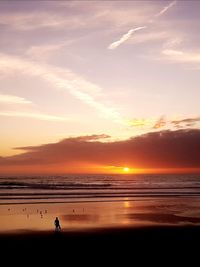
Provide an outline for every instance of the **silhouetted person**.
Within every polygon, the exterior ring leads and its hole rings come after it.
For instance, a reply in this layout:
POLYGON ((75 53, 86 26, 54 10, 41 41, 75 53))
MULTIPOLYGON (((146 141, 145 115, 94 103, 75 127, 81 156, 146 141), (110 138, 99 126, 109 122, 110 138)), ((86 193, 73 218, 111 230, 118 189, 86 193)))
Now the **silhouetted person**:
POLYGON ((55 226, 55 231, 58 232, 62 229, 61 228, 58 217, 57 216, 54 222, 55 226))

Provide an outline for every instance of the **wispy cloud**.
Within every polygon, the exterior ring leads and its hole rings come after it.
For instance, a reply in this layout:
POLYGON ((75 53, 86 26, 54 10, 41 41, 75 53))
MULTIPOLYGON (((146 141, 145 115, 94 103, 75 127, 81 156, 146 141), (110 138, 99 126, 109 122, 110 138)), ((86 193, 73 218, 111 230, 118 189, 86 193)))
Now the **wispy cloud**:
POLYGON ((172 119, 166 120, 164 116, 160 117, 153 126, 152 128, 155 129, 159 129, 164 127, 167 126, 167 128, 173 129, 174 128, 178 129, 183 128, 190 128, 194 126, 197 127, 198 125, 196 124, 200 123, 200 118, 199 116, 190 118, 186 118, 173 120, 172 119))
POLYGON ((163 41, 167 42, 167 41, 170 37, 171 33, 164 31, 152 31, 150 32, 143 32, 139 34, 134 36, 134 38, 131 38, 129 42, 131 44, 137 44, 149 42, 156 42, 160 41, 163 42, 163 41))
POLYGON ((6 103, 21 104, 31 104, 32 102, 28 100, 27 100, 24 98, 12 95, 0 94, 0 103, 6 103))
POLYGON ((177 63, 199 63, 200 61, 200 52, 188 52, 181 50, 169 49, 165 49, 161 52, 165 59, 172 62, 177 63))
POLYGON ((60 44, 44 45, 36 46, 32 46, 27 50, 26 55, 30 57, 32 59, 41 60, 41 59, 45 60, 49 58, 49 56, 53 54, 57 51, 61 49, 66 44, 62 43, 58 43, 60 44))
POLYGON ((139 27, 132 29, 131 29, 125 34, 117 41, 114 42, 110 44, 108 48, 110 49, 114 49, 116 48, 126 41, 131 37, 134 32, 141 30, 147 27, 145 26, 141 26, 143 27, 139 27))
MULTIPOLYGON (((147 26, 141 26, 143 27, 139 27, 132 29, 131 29, 118 40, 112 43, 108 46, 108 49, 113 49, 111 50, 115 49, 122 44, 131 38, 132 34, 137 31, 139 31, 143 29, 147 28, 147 26)), ((165 13, 176 4, 176 1, 171 2, 168 6, 167 6, 162 9, 158 14, 154 15, 154 17, 159 17, 163 15, 165 13)), ((147 24, 152 24, 156 20, 152 19, 148 21, 147 24)))
POLYGON ((121 26, 134 24, 139 23, 148 17, 147 11, 151 10, 148 6, 144 7, 137 6, 137 8, 133 7, 135 6, 129 8, 121 3, 107 2, 106 7, 99 2, 101 1, 96 1, 95 4, 89 4, 85 5, 82 1, 76 1, 76 4, 73 4, 69 1, 67 1, 61 5, 60 1, 56 1, 53 6, 49 3, 39 8, 37 6, 37 12, 33 9, 29 8, 25 9, 20 9, 20 7, 24 5, 19 4, 19 8, 15 10, 10 9, 10 11, 4 12, 2 9, 2 13, 0 16, 0 24, 4 27, 10 28, 22 31, 31 31, 43 29, 54 29, 71 30, 85 28, 90 29, 99 28, 106 25, 121 26))
POLYGON ((131 119, 133 120, 129 120, 128 123, 131 127, 140 127, 149 125, 151 122, 151 120, 147 119, 131 119))
POLYGON ((32 76, 36 76, 41 78, 50 84, 57 89, 66 90, 73 96, 89 106, 93 108, 99 112, 99 114, 108 119, 111 119, 115 122, 122 123, 122 119, 118 111, 115 110, 115 108, 109 107, 99 101, 94 97, 99 94, 97 93, 103 91, 100 87, 86 80, 80 76, 74 73, 69 70, 54 66, 46 64, 39 64, 33 61, 26 60, 18 57, 8 56, 10 55, 0 54, 0 70, 2 69, 8 72, 19 71, 23 74, 32 76))
POLYGON ((51 115, 40 113, 25 112, 9 111, 0 111, 0 116, 13 117, 29 118, 34 119, 49 121, 58 121, 62 122, 70 120, 69 119, 65 117, 51 115))
POLYGON ((33 45, 29 47, 25 53, 25 55, 29 57, 32 60, 36 60, 45 62, 47 60, 52 56, 55 55, 55 54, 63 51, 63 49, 66 49, 66 47, 75 43, 76 42, 80 42, 80 40, 84 37, 80 37, 76 38, 73 38, 68 40, 58 41, 60 42, 47 43, 39 45, 33 45))
POLYGON ((166 49, 162 51, 163 54, 169 56, 182 56, 183 54, 183 52, 178 50, 168 49, 166 49))
POLYGON ((33 30, 46 27, 56 28, 59 27, 63 27, 71 23, 69 21, 66 17, 57 15, 54 13, 50 12, 50 13, 45 12, 41 12, 33 13, 35 12, 30 12, 28 13, 11 13, 1 14, 0 19, 0 23, 3 25, 14 28, 18 30, 24 31, 33 30))
POLYGON ((163 116, 154 124, 153 129, 158 129, 164 127, 166 124, 167 123, 164 116, 163 116))
POLYGON ((159 13, 154 16, 157 17, 161 16, 165 13, 171 8, 175 5, 176 5, 177 1, 174 1, 172 2, 168 5, 163 8, 159 13))
POLYGON ((174 126, 174 127, 179 128, 185 127, 185 126, 189 127, 193 126, 197 123, 200 122, 200 117, 195 117, 193 118, 187 118, 179 120, 175 120, 171 121, 171 124, 175 125, 174 126))
POLYGON ((174 37, 176 38, 172 38, 168 40, 168 41, 163 44, 163 48, 167 50, 167 49, 171 50, 169 49, 174 49, 176 47, 181 44, 182 40, 180 37, 174 37))
POLYGON ((164 55, 166 59, 176 62, 186 62, 191 63, 200 62, 200 52, 187 52, 179 50, 169 49, 165 49, 163 50, 162 51, 163 56, 164 55))

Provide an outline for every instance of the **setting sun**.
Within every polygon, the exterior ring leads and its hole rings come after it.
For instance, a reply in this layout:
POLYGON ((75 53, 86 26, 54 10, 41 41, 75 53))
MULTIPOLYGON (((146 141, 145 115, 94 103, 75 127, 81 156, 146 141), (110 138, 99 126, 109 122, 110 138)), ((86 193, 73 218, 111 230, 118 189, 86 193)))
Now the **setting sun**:
POLYGON ((8 261, 6 255, 20 255, 22 249, 25 256, 37 259, 43 249, 57 252, 50 257, 45 257, 45 261, 63 253, 66 249, 69 256, 89 254, 86 260, 96 262, 89 253, 95 249, 98 254, 101 246, 101 257, 110 256, 114 260, 120 256, 124 259, 130 255, 129 250, 134 252, 134 260, 141 260, 140 255, 154 255, 154 260, 159 259, 160 245, 162 243, 163 252, 185 258, 176 250, 185 251, 191 264, 194 256, 188 257, 188 251, 197 252, 196 242, 200 237, 200 111, 199 107, 200 61, 199 37, 200 23, 200 1, 162 0, 140 1, 108 0, 38 1, 32 0, 24 1, 16 0, 4 1, 0 0, 0 31, 3 37, 0 41, 0 236, 4 258, 8 261), (118 252, 119 256, 111 254, 110 248, 118 252))
POLYGON ((130 170, 130 168, 126 167, 124 167, 123 170, 125 172, 129 172, 130 170))

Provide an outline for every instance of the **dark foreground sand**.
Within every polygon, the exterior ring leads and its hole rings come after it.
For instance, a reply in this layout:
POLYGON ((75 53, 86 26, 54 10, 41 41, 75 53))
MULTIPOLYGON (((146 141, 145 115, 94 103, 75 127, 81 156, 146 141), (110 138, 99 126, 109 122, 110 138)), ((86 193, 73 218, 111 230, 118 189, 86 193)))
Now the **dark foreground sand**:
POLYGON ((72 266, 80 263, 87 264, 92 264, 94 266, 101 264, 108 258, 114 264, 121 260, 131 262, 131 265, 140 266, 143 262, 148 263, 148 266, 153 263, 161 263, 160 266, 164 266, 168 262, 168 266, 173 265, 171 261, 175 258, 180 263, 186 263, 186 266, 196 266, 195 261, 199 262, 200 252, 200 226, 159 226, 154 227, 128 228, 102 229, 83 231, 73 231, 57 233, 51 232, 27 232, 0 234, 1 256, 5 257, 7 262, 12 261, 19 263, 26 259, 27 267, 34 262, 42 263, 40 262, 52 263, 52 261, 60 262, 64 260, 66 266, 72 266))

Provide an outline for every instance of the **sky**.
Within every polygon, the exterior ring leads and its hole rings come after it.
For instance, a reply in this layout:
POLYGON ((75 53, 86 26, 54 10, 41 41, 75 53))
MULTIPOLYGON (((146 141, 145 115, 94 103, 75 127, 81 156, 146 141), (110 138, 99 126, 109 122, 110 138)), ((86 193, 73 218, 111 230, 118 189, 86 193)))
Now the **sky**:
POLYGON ((200 117, 199 106, 200 92, 199 88, 200 80, 200 55, 199 42, 200 20, 199 16, 200 8, 200 1, 157 1, 0 1, 0 27, 1 31, 0 52, 0 172, 26 172, 30 171, 55 172, 117 172, 127 166, 132 170, 153 169, 196 169, 200 167, 199 143, 200 117), (178 136, 181 140, 176 151, 173 145, 178 136), (148 140, 152 143, 145 148, 143 142, 148 140), (171 147, 165 155, 166 143, 171 147), (182 157, 182 152, 191 156, 182 157))

